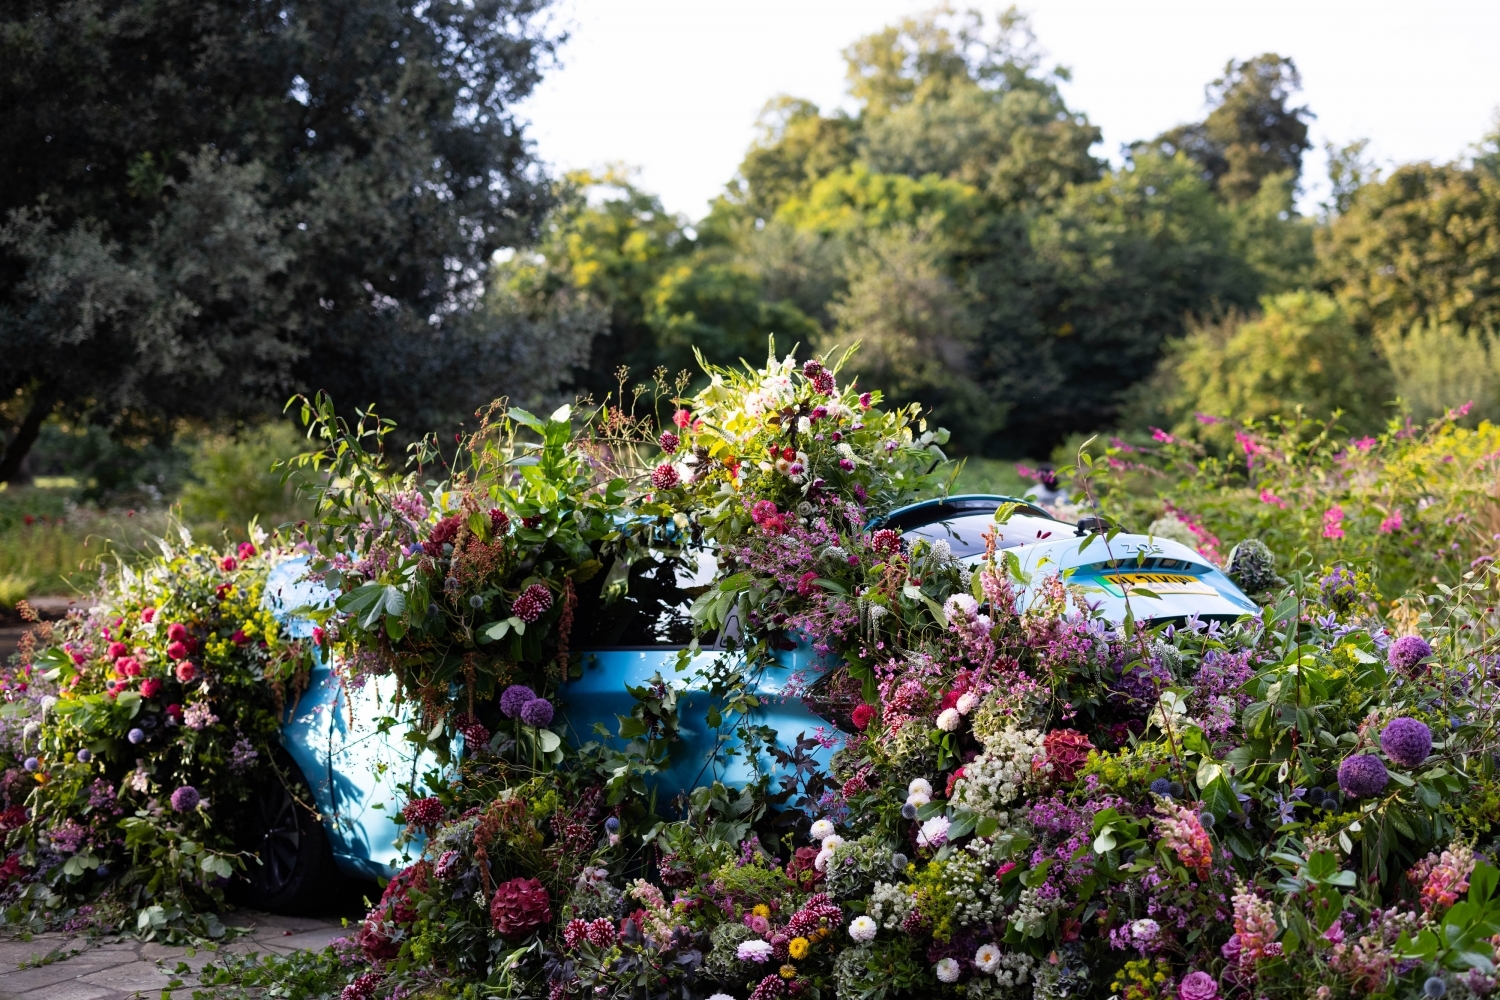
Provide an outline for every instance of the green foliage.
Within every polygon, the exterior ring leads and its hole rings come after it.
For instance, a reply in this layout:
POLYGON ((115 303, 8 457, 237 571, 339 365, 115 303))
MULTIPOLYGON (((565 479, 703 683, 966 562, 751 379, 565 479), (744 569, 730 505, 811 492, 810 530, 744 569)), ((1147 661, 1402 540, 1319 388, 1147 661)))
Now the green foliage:
POLYGON ((1143 529, 1166 511, 1183 521, 1195 537, 1197 548, 1219 562, 1235 543, 1257 538, 1279 556, 1276 572, 1289 577, 1293 571, 1313 573, 1336 564, 1368 570, 1386 598, 1402 598, 1431 584, 1457 585, 1467 573, 1487 566, 1496 553, 1494 533, 1500 525, 1492 494, 1500 451, 1500 429, 1485 421, 1472 430, 1461 425, 1462 412, 1452 411, 1422 426, 1394 419, 1378 435, 1351 439, 1337 422, 1311 420, 1299 414, 1273 416, 1265 423, 1216 424, 1206 429, 1232 438, 1230 454, 1216 454, 1191 441, 1160 432, 1152 445, 1134 445, 1116 438, 1099 449, 1100 459, 1078 474, 1109 514, 1130 529, 1143 529))
POLYGON ((1418 163, 1399 167, 1386 178, 1368 183, 1351 195, 1349 208, 1319 233, 1318 279, 1345 308, 1357 329, 1399 336, 1421 323, 1479 329, 1500 329, 1500 175, 1480 165, 1418 163))
POLYGON ((485 317, 465 304, 478 299, 492 251, 527 240, 548 199, 512 105, 533 88, 556 43, 541 15, 546 0, 421 3, 385 0, 302 6, 262 18, 236 7, 164 2, 87 0, 63 6, 35 1, 8 5, 0 19, 0 59, 9 69, 0 88, 0 257, 0 339, 9 360, 0 379, 8 448, 0 463, 0 481, 7 481, 48 413, 115 426, 136 418, 259 416, 300 382, 362 400, 375 398, 419 426, 460 418, 506 378, 527 387, 560 374, 510 370, 485 317))
POLYGON ((178 539, 160 541, 158 559, 139 570, 120 564, 107 577, 91 610, 32 636, 19 674, 4 677, 10 694, 4 715, 25 725, 18 750, 31 762, 5 780, 7 813, 6 842, 13 864, 43 869, 6 899, 6 922, 40 929, 62 919, 154 937, 223 936, 213 912, 224 904, 223 885, 250 860, 233 832, 244 827, 247 806, 272 781, 286 780, 274 768, 284 710, 306 685, 311 660, 306 645, 288 639, 261 601, 270 554, 247 542, 224 552, 193 544, 184 530, 178 539))
POLYGON ((1396 394, 1416 419, 1425 420, 1440 416, 1451 404, 1474 403, 1472 414, 1477 417, 1500 418, 1500 346, 1489 330, 1464 329, 1454 324, 1418 323, 1404 333, 1389 331, 1378 335, 1378 341, 1394 377, 1396 394))
POLYGON ((255 518, 274 525, 280 521, 305 519, 312 511, 308 505, 299 503, 293 487, 275 470, 276 464, 302 452, 304 442, 288 423, 269 423, 246 429, 237 436, 208 435, 193 441, 189 479, 180 496, 183 516, 191 522, 215 521, 236 532, 255 518))
POLYGON ((1221 322, 1200 324, 1173 350, 1170 370, 1175 381, 1175 397, 1168 402, 1180 433, 1191 433, 1195 413, 1203 413, 1239 421, 1264 421, 1298 404, 1314 414, 1340 410, 1348 427, 1355 431, 1373 430, 1382 424, 1381 411, 1393 394, 1389 370, 1369 339, 1358 334, 1336 301, 1321 293, 1299 291, 1263 298, 1259 317, 1232 316, 1221 322))
POLYGON ((1294 180, 1300 173, 1302 156, 1308 146, 1308 108, 1287 106, 1293 94, 1301 88, 1301 78, 1292 59, 1269 52, 1243 62, 1228 62, 1224 75, 1207 86, 1206 95, 1214 108, 1202 123, 1179 126, 1153 141, 1171 152, 1183 152, 1197 162, 1217 193, 1229 202, 1241 202, 1254 198, 1274 175, 1289 174, 1294 180))

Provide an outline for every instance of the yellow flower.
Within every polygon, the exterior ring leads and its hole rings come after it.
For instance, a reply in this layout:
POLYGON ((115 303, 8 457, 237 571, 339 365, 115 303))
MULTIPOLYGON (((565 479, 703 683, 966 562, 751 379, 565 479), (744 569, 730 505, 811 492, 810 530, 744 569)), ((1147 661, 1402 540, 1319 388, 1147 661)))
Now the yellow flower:
POLYGON ((789 943, 789 952, 791 957, 796 960, 800 960, 804 958, 808 952, 810 944, 806 938, 800 936, 792 939, 789 943))
POLYGON ((757 916, 769 918, 770 914, 770 910, 768 905, 764 904, 757 904, 752 909, 752 913, 757 916))
POLYGON ((788 980, 795 978, 797 971, 796 967, 790 964, 780 966, 779 973, 782 978, 788 980))

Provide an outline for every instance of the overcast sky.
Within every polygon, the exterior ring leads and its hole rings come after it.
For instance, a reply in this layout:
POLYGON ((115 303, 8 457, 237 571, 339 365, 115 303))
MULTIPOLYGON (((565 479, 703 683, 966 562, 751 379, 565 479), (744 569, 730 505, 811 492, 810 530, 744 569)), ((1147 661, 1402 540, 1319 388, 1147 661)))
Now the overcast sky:
MULTIPOLYGON (((1500 1, 1263 0, 1244 5, 1159 0, 1035 0, 1020 5, 1029 15, 1048 64, 1072 69, 1064 97, 1103 130, 1104 141, 1094 152, 1118 161, 1119 146, 1203 116, 1205 84, 1220 74, 1226 62, 1271 50, 1294 58, 1304 78, 1303 100, 1317 116, 1311 130, 1315 145, 1367 138, 1380 162, 1456 159, 1489 130, 1500 99, 1500 1)), ((639 184, 661 196, 668 209, 697 219, 732 175, 755 133, 755 119, 767 100, 781 93, 812 99, 826 110, 846 104, 842 49, 857 38, 935 4, 904 0, 560 0, 559 19, 572 33, 556 67, 522 109, 543 159, 559 170, 621 164, 637 169, 639 184)), ((1304 166, 1304 211, 1314 207, 1326 188, 1321 151, 1304 166)))

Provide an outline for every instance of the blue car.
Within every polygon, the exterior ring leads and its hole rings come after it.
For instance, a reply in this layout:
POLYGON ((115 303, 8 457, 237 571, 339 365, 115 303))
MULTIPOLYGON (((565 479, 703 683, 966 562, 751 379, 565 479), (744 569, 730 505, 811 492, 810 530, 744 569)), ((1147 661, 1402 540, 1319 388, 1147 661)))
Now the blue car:
MULTIPOLYGON (((241 832, 262 860, 249 871, 248 901, 267 909, 288 910, 306 905, 332 869, 358 878, 389 878, 402 866, 400 785, 418 787, 439 762, 405 739, 406 724, 394 710, 395 680, 387 675, 354 688, 341 683, 328 662, 319 662, 281 737, 290 764, 298 771, 312 802, 299 805, 297 782, 284 783, 260 803, 252 829, 241 832)), ((1081 587, 1102 615, 1119 622, 1130 605, 1137 621, 1188 618, 1234 620, 1257 607, 1209 561, 1180 543, 1138 535, 1105 536, 1058 519, 1036 505, 1002 496, 958 496, 918 503, 892 513, 878 525, 898 530, 905 539, 946 543, 955 558, 977 563, 985 551, 984 532, 993 525, 999 547, 1013 552, 1033 582, 1022 589, 1022 603, 1031 600, 1036 584, 1056 571, 1081 587), (1020 505, 1004 524, 995 524, 995 511, 1006 502, 1020 505)), ((678 655, 694 639, 690 606, 712 583, 717 569, 711 549, 657 553, 632 564, 625 595, 605 605, 597 595, 581 594, 573 646, 581 651, 582 674, 560 690, 561 712, 554 726, 576 745, 596 737, 596 723, 615 731, 616 716, 629 716, 634 701, 625 687, 692 675, 675 671, 678 655)), ((822 732, 851 728, 849 714, 858 698, 829 684, 834 674, 806 643, 786 651, 758 679, 759 723, 776 730, 783 745, 822 732), (789 685, 803 695, 785 697, 789 685)), ((709 694, 690 688, 679 693, 680 735, 668 770, 657 778, 656 793, 661 802, 715 781, 731 787, 748 783, 767 762, 732 753, 709 720, 709 694)), ((265 598, 295 638, 311 635, 312 623, 290 610, 331 600, 325 588, 301 580, 306 560, 293 559, 273 570, 265 598)), ((734 619, 695 655, 703 666, 725 653, 723 642, 739 629, 734 619)), ((809 742, 804 751, 825 764, 829 749, 809 742)))

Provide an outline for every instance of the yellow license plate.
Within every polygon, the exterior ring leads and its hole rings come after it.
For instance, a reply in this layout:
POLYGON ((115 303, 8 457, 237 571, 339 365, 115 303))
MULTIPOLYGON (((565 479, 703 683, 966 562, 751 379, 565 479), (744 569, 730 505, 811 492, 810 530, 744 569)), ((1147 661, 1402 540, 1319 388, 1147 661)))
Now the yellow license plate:
POLYGON ((1183 574, 1140 572, 1102 574, 1101 579, 1111 592, 1120 591, 1115 596, 1122 596, 1126 590, 1145 589, 1157 594, 1182 594, 1215 595, 1219 593, 1211 585, 1197 577, 1183 574))

